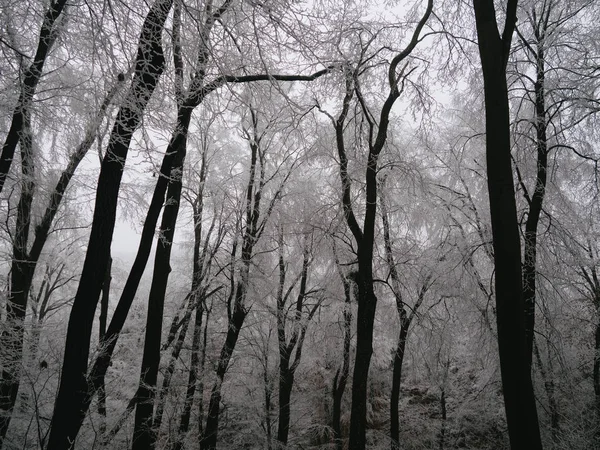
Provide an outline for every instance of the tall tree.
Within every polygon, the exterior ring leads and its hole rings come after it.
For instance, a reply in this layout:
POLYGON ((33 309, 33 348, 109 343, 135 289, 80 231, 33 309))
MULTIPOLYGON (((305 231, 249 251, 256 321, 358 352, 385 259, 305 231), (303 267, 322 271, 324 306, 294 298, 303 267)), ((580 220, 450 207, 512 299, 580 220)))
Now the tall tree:
POLYGON ((33 243, 29 245, 31 227, 33 219, 32 207, 36 191, 35 160, 33 153, 33 136, 30 129, 29 112, 25 115, 24 127, 21 131, 21 153, 22 183, 13 240, 13 253, 7 310, 8 326, 2 333, 2 340, 5 346, 10 349, 7 353, 7 361, 0 382, 0 408, 6 412, 0 419, 0 444, 8 428, 20 383, 19 368, 22 359, 24 323, 32 283, 38 262, 42 254, 64 196, 76 170, 95 140, 98 133, 98 129, 121 83, 117 82, 108 92, 96 116, 88 126, 83 140, 71 155, 67 166, 61 174, 51 194, 41 220, 34 226, 33 243))
POLYGON ((377 299, 374 287, 373 264, 377 202, 377 177, 379 156, 385 147, 392 108, 402 93, 406 78, 410 73, 406 73, 406 66, 400 67, 405 59, 410 56, 420 40, 421 33, 433 9, 433 0, 429 0, 425 11, 421 17, 406 47, 387 61, 387 95, 377 116, 371 111, 361 90, 361 78, 371 61, 372 56, 367 55, 376 35, 362 45, 360 59, 355 65, 349 64, 345 67, 344 76, 345 89, 341 112, 336 118, 324 110, 320 110, 330 118, 335 131, 335 139, 339 163, 339 171, 342 187, 342 205, 345 219, 355 241, 357 250, 357 277, 358 299, 356 352, 353 376, 352 393, 352 404, 349 448, 353 450, 363 450, 366 445, 367 392, 369 368, 373 349, 373 333, 377 299), (365 177, 364 216, 362 228, 358 223, 353 199, 351 178, 348 172, 348 161, 345 132, 352 101, 355 95, 366 126, 365 144, 368 151, 365 177))
POLYGON ((312 236, 306 232, 303 253, 302 266, 298 275, 286 289, 286 277, 288 273, 288 267, 285 261, 284 250, 284 235, 283 226, 280 224, 279 239, 279 282, 277 294, 277 331, 279 350, 279 389, 278 393, 279 413, 277 439, 283 446, 287 445, 289 435, 291 394, 293 389, 295 373, 300 363, 308 324, 320 306, 320 300, 313 305, 308 305, 308 300, 316 294, 316 290, 307 287, 311 257, 312 236), (295 305, 292 311, 292 317, 288 317, 288 312, 290 308, 289 300, 297 284, 298 288, 295 305), (288 340, 288 322, 291 322, 291 334, 288 340))
POLYGON ((145 19, 140 35, 133 79, 128 93, 117 115, 99 175, 91 233, 81 277, 69 320, 60 385, 57 395, 48 446, 58 450, 72 448, 76 435, 85 412, 80 409, 88 392, 86 376, 94 315, 110 257, 110 245, 115 225, 118 193, 131 139, 141 120, 142 115, 164 69, 165 63, 162 46, 162 33, 166 19, 172 4, 172 0, 157 0, 150 9, 145 19))
POLYGON ((494 0, 473 0, 474 5, 479 51, 482 67, 485 99, 487 176, 493 239, 498 340, 504 400, 510 440, 512 448, 542 449, 537 412, 527 353, 525 305, 523 296, 521 250, 512 167, 508 96, 506 69, 516 22, 517 0, 509 0, 506 5, 506 13, 502 35, 498 30, 494 0))

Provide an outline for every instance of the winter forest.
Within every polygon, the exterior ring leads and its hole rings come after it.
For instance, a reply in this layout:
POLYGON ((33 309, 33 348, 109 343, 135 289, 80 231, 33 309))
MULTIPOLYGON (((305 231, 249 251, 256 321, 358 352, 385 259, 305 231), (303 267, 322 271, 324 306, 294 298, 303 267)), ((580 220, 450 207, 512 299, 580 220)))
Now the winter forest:
POLYGON ((591 0, 0 0, 0 450, 129 449, 133 450, 234 449, 491 449, 600 449, 600 2, 591 0))

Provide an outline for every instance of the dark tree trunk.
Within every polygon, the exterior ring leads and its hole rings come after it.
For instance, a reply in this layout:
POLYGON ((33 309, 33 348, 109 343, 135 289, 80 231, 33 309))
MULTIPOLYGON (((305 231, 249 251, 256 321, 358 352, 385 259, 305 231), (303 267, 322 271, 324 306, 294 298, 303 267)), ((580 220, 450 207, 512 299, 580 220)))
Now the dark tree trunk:
POLYGON ((148 14, 143 25, 139 42, 134 75, 130 90, 117 116, 102 164, 99 178, 91 232, 79 285, 74 301, 68 325, 63 366, 52 422, 48 446, 54 450, 66 450, 72 447, 87 409, 83 408, 89 395, 86 377, 93 320, 110 254, 110 246, 115 223, 119 188, 131 138, 141 119, 142 114, 156 86, 164 68, 164 59, 161 42, 162 29, 173 0, 157 0, 148 14))
POLYGON ((446 401, 445 388, 442 388, 440 400, 441 418, 441 427, 439 441, 439 449, 444 450, 445 444, 446 425, 447 417, 447 406, 446 401))
MULTIPOLYGON (((180 419, 180 424, 178 430, 178 435, 174 443, 171 448, 174 450, 183 450, 184 440, 189 428, 192 407, 198 379, 199 353, 200 342, 202 325, 203 309, 200 304, 195 313, 194 329, 192 342, 190 368, 188 374, 188 379, 185 399, 180 419)), ((203 419, 201 415, 198 420, 201 423, 203 419)))
POLYGON ((160 348, 165 297, 170 270, 170 260, 173 238, 175 231, 181 196, 183 165, 185 157, 185 137, 181 149, 177 151, 177 157, 173 164, 173 173, 176 174, 170 181, 160 229, 160 239, 158 239, 152 282, 148 303, 148 311, 139 389, 139 399, 136 409, 132 450, 150 450, 154 448, 157 430, 152 427, 155 391, 160 361, 160 348))
MULTIPOLYGON (((102 288, 102 292, 99 321, 99 340, 100 346, 104 340, 106 332, 107 318, 110 294, 112 259, 113 258, 109 258, 108 266, 102 288)), ((103 380, 98 389, 98 412, 100 416, 100 424, 99 429, 102 437, 106 432, 106 390, 104 380, 103 380)))
POLYGON ((548 371, 544 366, 540 352, 536 341, 534 338, 533 345, 533 349, 536 361, 540 370, 540 373, 544 387, 548 400, 552 435, 552 439, 555 444, 559 444, 560 422, 560 417, 555 392, 555 385, 554 385, 550 355, 548 359, 548 371))
MULTIPOLYGON (((596 398, 596 403, 600 413, 600 320, 597 319, 596 327, 595 332, 594 359, 593 366, 593 382, 594 390, 596 398)), ((600 314, 597 315, 600 316, 600 314)))
POLYGON ((154 433, 158 436, 162 422, 165 406, 174 372, 186 339, 189 326, 191 319, 191 310, 190 315, 185 317, 184 318, 179 333, 172 350, 170 359, 166 369, 164 372, 162 384, 158 397, 156 411, 154 415, 153 424, 154 433))
POLYGON ((273 407, 272 402, 272 394, 273 390, 269 379, 268 362, 268 352, 265 356, 264 364, 263 377, 264 399, 265 425, 264 424, 267 438, 267 450, 273 450, 272 429, 272 421, 271 416, 273 407))
MULTIPOLYGON (((118 89, 118 82, 107 94, 94 122, 90 124, 83 141, 71 156, 68 165, 62 173, 51 195, 47 206, 40 222, 35 228, 34 239, 29 252, 27 247, 30 224, 30 212, 33 199, 34 177, 30 157, 22 158, 22 169, 31 173, 24 177, 24 183, 18 209, 15 237, 16 252, 17 258, 13 262, 8 310, 22 311, 26 312, 29 293, 39 258, 48 238, 52 224, 67 188, 79 164, 91 146, 97 134, 97 129, 118 89)), ((11 344, 11 357, 22 359, 23 324, 18 325, 24 317, 20 320, 12 321, 17 327, 14 331, 9 332, 11 344)), ((0 399, 8 399, 5 404, 0 400, 0 409, 13 408, 19 381, 14 379, 9 373, 4 372, 3 379, 13 380, 7 384, 6 389, 14 392, 15 398, 12 397, 12 392, 8 392, 6 398, 3 394, 4 383, 0 384, 0 399)), ((45 307, 55 286, 48 287, 39 311, 38 324, 40 327, 45 314, 45 307)), ((10 414, 0 417, 0 441, 1 443, 10 419, 10 414)), ((32 145, 31 136, 24 134, 29 128, 27 119, 25 125, 21 131, 21 145, 32 145)), ((32 333, 35 337, 39 337, 39 329, 32 329, 32 333)), ((37 339, 32 339, 32 346, 37 347, 37 339)))
POLYGON ((294 375, 289 369, 288 364, 280 362, 279 391, 278 397, 279 403, 279 418, 277 434, 277 440, 284 446, 286 446, 288 441, 290 420, 290 407, 291 395, 294 379, 294 375))
POLYGON ((212 390, 208 408, 206 424, 200 443, 200 450, 215 450, 217 443, 222 384, 233 352, 235 348, 240 332, 247 314, 247 312, 243 306, 243 300, 245 287, 241 283, 237 286, 236 298, 234 310, 230 319, 225 343, 222 348, 219 359, 216 373, 217 379, 212 390))
POLYGON ((493 0, 474 0, 477 32, 483 73, 486 117, 486 151, 489 197, 493 239, 498 340, 503 391, 511 448, 542 449, 538 419, 527 351, 525 307, 523 295, 521 264, 521 252, 510 151, 510 129, 506 69, 516 18, 517 0, 508 0, 506 19, 503 34, 499 34, 493 0))
POLYGON ((57 31, 54 26, 62 12, 67 2, 66 0, 57 0, 52 2, 45 14, 41 28, 36 52, 32 62, 23 75, 23 81, 19 98, 13 114, 12 121, 0 154, 0 193, 1 193, 12 163, 15 151, 20 140, 24 138, 28 131, 24 130, 30 111, 30 107, 49 52, 55 40, 57 31))
POLYGON ((3 350, 6 363, 3 368, 0 384, 0 409, 3 413, 0 417, 0 446, 1 448, 9 426, 19 387, 23 349, 24 325, 28 298, 35 267, 29 260, 29 256, 27 251, 31 218, 31 212, 33 197, 35 189, 35 171, 33 155, 31 128, 29 113, 24 113, 21 142, 21 164, 22 172, 21 191, 17 209, 17 215, 13 240, 13 252, 11 268, 10 289, 6 310, 7 316, 8 330, 2 333, 3 350))
POLYGON ((537 50, 535 92, 535 119, 536 137, 537 165, 535 189, 529 201, 529 209, 525 229, 523 275, 523 292, 525 308, 525 326, 528 363, 531 369, 535 323, 536 285, 537 250, 537 230, 544 200, 547 176, 548 156, 546 108, 545 103, 545 67, 543 43, 539 43, 537 50))
POLYGON ((310 294, 307 290, 308 273, 310 265, 310 259, 309 237, 305 236, 302 267, 299 275, 286 290, 285 285, 287 269, 284 259, 284 241, 283 226, 281 226, 279 234, 279 283, 277 295, 277 329, 279 353, 279 414, 277 439, 281 445, 286 446, 288 442, 290 421, 290 405, 295 373, 300 362, 308 323, 312 318, 319 306, 319 302, 305 313, 305 300, 310 294), (288 317, 289 308, 287 302, 299 280, 299 286, 292 317, 288 317), (286 327, 287 321, 292 321, 292 331, 288 341, 286 327), (302 320, 306 314, 307 320, 302 320))
MULTIPOLYGON (((338 369, 333 381, 333 391, 332 426, 334 434, 335 445, 337 450, 342 450, 343 446, 343 442, 341 430, 341 409, 342 401, 350 371, 350 350, 352 335, 351 329, 352 321, 352 308, 351 304, 352 300, 351 283, 340 271, 344 290, 345 300, 345 307, 343 315, 344 323, 344 338, 342 367, 338 369)), ((336 263, 339 269, 339 263, 336 256, 336 263)))
POLYGON ((391 446, 392 450, 399 450, 399 408, 400 388, 401 384, 403 363, 407 336, 409 328, 409 324, 406 320, 402 322, 397 342, 397 347, 394 356, 393 366, 392 385, 390 405, 390 428, 391 446))
POLYGON ((366 445, 366 424, 368 376, 372 353, 373 331, 377 300, 374 289, 373 270, 373 257, 377 203, 377 176, 379 156, 386 143, 391 110, 401 93, 401 86, 404 80, 404 70, 398 70, 399 65, 410 55, 418 43, 420 34, 432 11, 434 0, 428 0, 427 7, 416 28, 408 45, 390 60, 388 71, 388 93, 376 120, 374 114, 370 111, 361 94, 359 83, 359 68, 345 67, 346 87, 342 110, 337 119, 331 118, 335 129, 341 181, 342 185, 342 206, 348 227, 352 233, 357 246, 358 271, 356 281, 358 288, 357 332, 356 337, 356 352, 352 384, 352 401, 349 442, 349 450, 364 450, 366 445), (351 181, 348 172, 348 161, 345 149, 344 135, 345 123, 354 93, 361 109, 367 126, 368 146, 367 166, 365 176, 365 209, 362 230, 353 211, 351 181))

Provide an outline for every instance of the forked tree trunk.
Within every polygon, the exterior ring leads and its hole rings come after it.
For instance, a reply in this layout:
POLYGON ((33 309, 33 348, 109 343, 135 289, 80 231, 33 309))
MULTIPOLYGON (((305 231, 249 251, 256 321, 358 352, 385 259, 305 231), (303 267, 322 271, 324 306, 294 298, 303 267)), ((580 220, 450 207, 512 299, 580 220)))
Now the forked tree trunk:
POLYGON ((497 322, 499 351, 503 390, 510 442, 513 449, 537 450, 542 448, 538 419, 527 351, 525 307, 523 293, 521 263, 521 250, 511 160, 510 128, 506 68, 516 21, 517 0, 508 0, 503 34, 499 34, 493 0, 474 0, 477 34, 483 74, 486 117, 486 156, 494 255, 497 322))

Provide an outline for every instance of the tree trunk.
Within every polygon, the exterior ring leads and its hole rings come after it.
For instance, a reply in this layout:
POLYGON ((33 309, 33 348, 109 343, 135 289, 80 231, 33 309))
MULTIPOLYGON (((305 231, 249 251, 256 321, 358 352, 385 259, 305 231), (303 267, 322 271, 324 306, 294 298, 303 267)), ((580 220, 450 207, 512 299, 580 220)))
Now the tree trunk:
POLYGON ((446 425, 447 417, 447 409, 446 400, 445 389, 446 388, 442 387, 440 400, 441 418, 441 427, 439 441, 439 449, 444 450, 445 444, 446 425))
POLYGON ((534 341, 536 294, 537 241, 537 230, 544 200, 547 176, 548 156, 546 108, 545 103, 545 67, 543 43, 539 43, 537 50, 535 92, 535 118, 537 162, 535 189, 529 201, 529 207, 525 230, 523 274, 523 292, 525 308, 525 318, 526 348, 528 363, 531 369, 534 341))
MULTIPOLYGON (((183 408, 180 419, 180 424, 178 430, 178 434, 172 447, 172 450, 183 450, 184 440, 189 428, 192 407, 198 378, 199 351, 202 325, 203 309, 200 305, 196 310, 192 342, 190 368, 188 374, 188 379, 185 399, 183 408)), ((203 419, 201 415, 198 419, 201 423, 203 419)))
POLYGON ((345 297, 345 307, 343 315, 344 319, 344 338, 342 367, 338 369, 333 381, 333 399, 332 426, 336 448, 338 450, 342 450, 343 444, 341 429, 341 405, 347 382, 349 376, 350 362, 350 350, 352 335, 351 329, 352 321, 352 308, 351 303, 352 299, 351 288, 351 284, 341 273, 345 297))
POLYGON ((35 184, 35 172, 33 156, 33 145, 29 112, 23 115, 21 145, 21 164, 22 172, 21 191, 17 209, 17 215, 13 240, 13 252, 10 277, 10 290, 6 308, 8 329, 2 333, 2 339, 4 358, 5 363, 2 372, 2 378, 0 382, 0 409, 2 413, 0 417, 0 448, 2 445, 8 429, 19 389, 23 350, 24 326, 28 298, 35 267, 29 260, 29 256, 27 251, 31 218, 31 213, 35 184))
POLYGON ((279 402, 279 418, 277 435, 277 439, 282 446, 287 446, 289 433, 290 415, 290 407, 291 395, 294 379, 294 375, 288 366, 289 365, 289 361, 282 363, 280 361, 279 392, 278 396, 279 402))
MULTIPOLYGON (((54 26, 62 12, 67 2, 66 0, 57 0, 52 2, 45 14, 41 28, 35 55, 31 64, 24 72, 20 95, 14 111, 10 127, 3 145, 0 157, 0 193, 2 192, 5 181, 10 170, 17 145, 29 133, 24 129, 28 126, 27 122, 31 112, 30 107, 49 52, 56 38, 56 30, 54 26)), ((2 437, 0 435, 0 444, 2 437)))
POLYGON ((406 342, 410 323, 409 323, 407 319, 401 321, 401 326, 397 342, 397 346, 394 358, 393 365, 392 386, 390 404, 390 430, 391 446, 392 450, 397 450, 400 448, 399 443, 399 406, 400 390, 402 375, 402 371, 406 342))
POLYGON ((170 260, 173 238, 175 231, 181 196, 183 165, 185 157, 185 137, 181 150, 177 152, 177 157, 173 165, 173 171, 175 175, 170 181, 160 229, 160 238, 157 245, 152 283, 148 303, 148 311, 139 389, 139 401, 136 407, 135 422, 132 450, 152 450, 155 445, 157 429, 153 429, 152 425, 155 391, 160 361, 160 348, 165 297, 170 270, 170 260))
POLYGON ((273 446, 272 433, 272 422, 271 418, 272 408, 272 389, 271 384, 269 379, 268 362, 268 352, 265 357, 264 366, 263 376, 264 398, 265 427, 267 438, 267 450, 272 450, 273 446))
POLYGON ((503 36, 499 34, 493 0, 474 0, 478 41, 483 73, 486 117, 486 153, 489 197, 493 239, 498 340, 503 391, 511 448, 542 449, 536 405, 527 354, 525 308, 523 295, 520 242, 510 152, 510 129, 506 67, 516 20, 516 0, 509 0, 503 36))
POLYGON ((93 320, 110 254, 110 245, 115 224, 119 188, 131 138, 141 119, 142 114, 156 86, 164 68, 164 59, 161 42, 162 30, 173 0, 157 0, 148 14, 143 25, 138 46, 134 78, 129 92, 117 116, 102 163, 99 178, 91 232, 79 285, 69 319, 61 378, 55 405, 48 446, 54 450, 66 450, 72 447, 86 412, 87 408, 83 408, 89 395, 86 377, 93 320))
POLYGON ((189 317, 185 317, 174 346, 172 350, 169 362, 163 376, 163 380, 157 402, 156 413, 155 411, 152 428, 158 436, 162 422, 166 400, 168 396, 173 375, 175 371, 176 363, 178 362, 187 334, 191 317, 191 313, 189 317))
MULTIPOLYGON (((108 266, 102 288, 102 292, 99 322, 99 342, 101 345, 105 337, 106 331, 108 308, 109 304, 110 288, 112 277, 111 279, 112 258, 109 258, 108 266)), ((98 412, 100 416, 100 424, 99 428, 101 436, 106 434, 106 389, 104 381, 103 379, 98 391, 98 412)))
MULTIPOLYGON (((534 338, 533 347, 534 354, 540 370, 540 373, 548 399, 552 435, 552 439, 555 444, 559 443, 560 421, 560 417, 555 392, 555 388, 550 364, 548 365, 549 369, 548 371, 544 366, 536 340, 534 338)), ((549 357, 548 361, 551 361, 549 357)))
POLYGON ((219 422, 219 418, 222 386, 227 369, 247 313, 243 306, 243 297, 245 297, 244 287, 240 282, 237 288, 235 306, 231 319, 230 317, 226 340, 221 351, 216 372, 217 378, 212 390, 207 415, 206 425, 200 443, 200 450, 216 450, 219 422))

